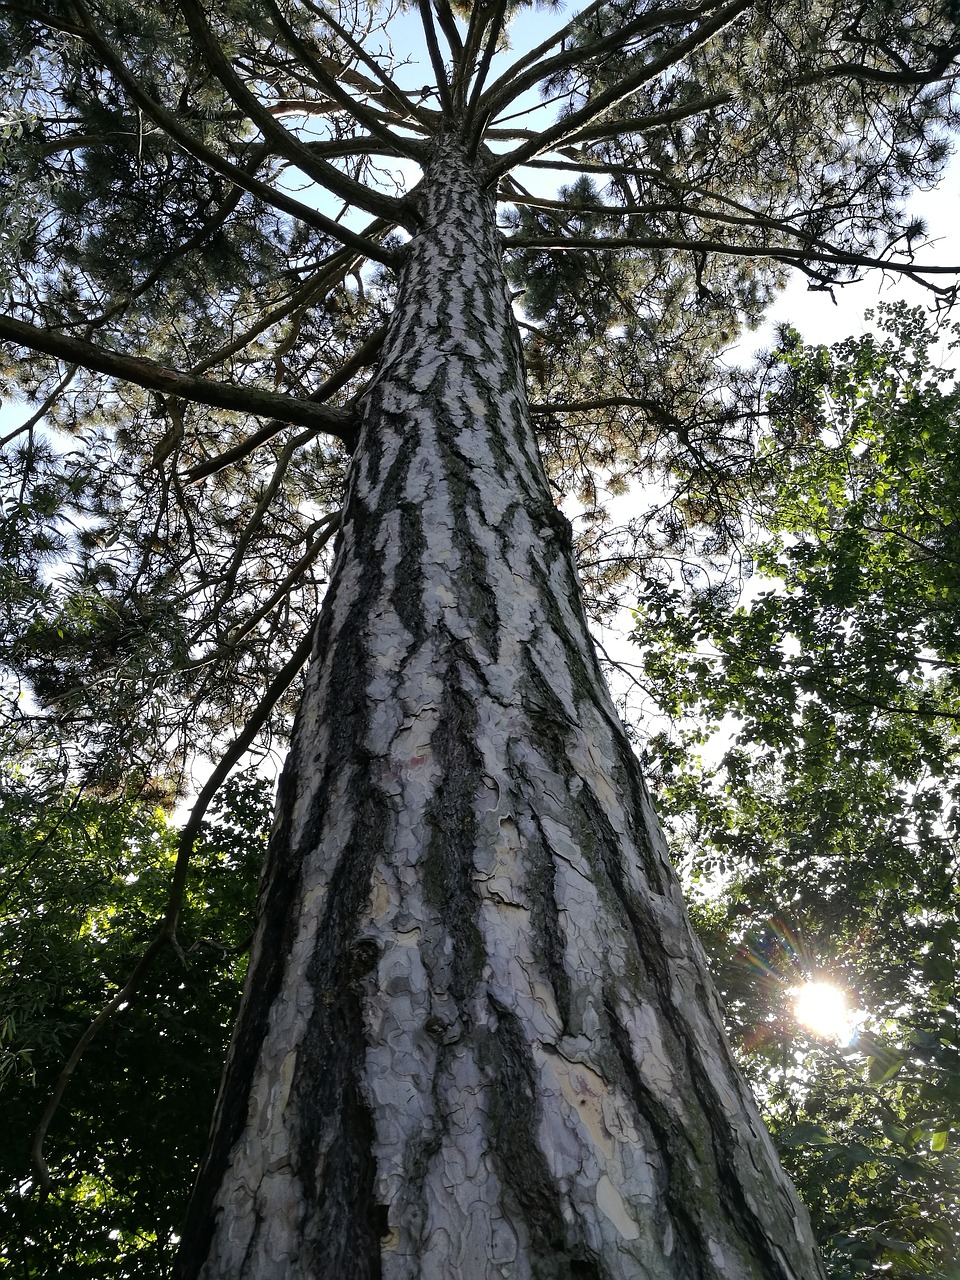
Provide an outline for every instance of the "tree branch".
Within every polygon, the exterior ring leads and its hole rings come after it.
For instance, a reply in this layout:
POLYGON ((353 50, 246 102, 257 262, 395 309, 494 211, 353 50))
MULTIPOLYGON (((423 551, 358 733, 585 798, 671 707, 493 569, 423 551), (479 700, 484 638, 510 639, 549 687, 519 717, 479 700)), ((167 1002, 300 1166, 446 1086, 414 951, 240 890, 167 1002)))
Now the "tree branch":
MULTIPOLYGON (((243 441, 210 459, 191 468, 182 474, 184 483, 194 483, 227 467, 247 456, 279 433, 287 424, 278 420, 273 420, 243 441)), ((320 401, 328 399, 344 386, 358 372, 369 365, 382 344, 386 328, 381 328, 374 333, 346 362, 311 395, 310 400, 320 401)), ((349 442, 344 439, 344 443, 351 451, 355 444, 355 435, 349 442)))
MULTIPOLYGON (((422 144, 395 134, 383 125, 377 114, 353 98, 349 93, 342 89, 336 79, 286 19, 275 0, 268 0, 269 6, 280 31, 291 49, 302 57, 325 92, 382 143, 390 146, 397 153, 419 161, 424 157, 424 148, 422 144)), ((317 154, 316 147, 310 147, 311 154, 317 154)), ((195 7, 193 0, 187 0, 191 7, 195 7)))
POLYGON ((429 0, 418 0, 418 6, 425 38, 438 89, 442 111, 450 118, 453 114, 453 107, 449 85, 441 53, 429 0))
MULTIPOLYGON (((628 41, 640 35, 648 34, 672 25, 688 24, 699 16, 717 7, 719 0, 711 0, 707 4, 689 8, 681 6, 647 12, 622 27, 617 28, 608 35, 591 43, 587 49, 576 43, 562 52, 533 66, 525 73, 505 82, 498 93, 496 84, 479 104, 487 118, 496 115, 525 91, 555 73, 582 64, 585 56, 594 58, 612 50, 624 51, 628 41)), ((578 15, 570 25, 575 34, 577 24, 582 25, 584 15, 578 15)))
POLYGON ((228 632, 228 644, 219 645, 208 653, 185 664, 187 669, 194 669, 208 664, 232 651, 285 597, 340 527, 341 511, 328 514, 319 524, 326 526, 320 534, 299 559, 269 599, 242 624, 228 632))
POLYGON ((219 408, 271 417, 331 434, 348 444, 354 437, 353 415, 347 410, 252 387, 238 386, 190 376, 164 367, 151 360, 122 355, 107 348, 30 325, 0 314, 0 338, 16 344, 151 390, 219 408))
POLYGON ((751 6, 753 0, 730 0, 708 19, 703 22, 684 40, 679 41, 669 50, 645 64, 635 73, 625 77, 590 101, 580 110, 574 111, 551 127, 545 129, 533 140, 502 157, 490 169, 491 176, 499 177, 525 161, 567 139, 581 126, 596 118, 600 114, 624 101, 653 79, 704 44, 751 6))
MULTIPOLYGON (((496 0, 496 6, 489 20, 489 28, 464 117, 464 127, 468 137, 470 149, 473 154, 484 133, 486 122, 490 117, 489 113, 481 110, 480 105, 486 80, 503 26, 508 0, 496 0)), ((468 34, 467 56, 472 60, 475 55, 469 37, 472 32, 473 16, 485 10, 478 4, 471 15, 471 30, 468 34)), ((485 23, 478 20, 475 40, 478 44, 482 37, 485 23)))
POLYGON ((662 407, 656 400, 626 396, 607 396, 582 401, 531 403, 529 408, 532 415, 547 415, 557 413, 566 413, 587 412, 593 410, 621 407, 636 408, 652 413, 661 418, 669 418, 673 415, 666 415, 662 407))
MULTIPOLYGON (((96 50, 105 65, 142 111, 182 149, 213 171, 272 206, 388 267, 395 264, 395 255, 384 250, 374 242, 368 241, 337 222, 254 177, 210 149, 181 124, 177 117, 149 95, 129 72, 125 64, 94 26, 81 0, 73 1, 88 23, 82 37, 86 43, 96 50)), ((60 22, 46 17, 42 20, 54 30, 61 30, 60 22)))
POLYGON ((614 252, 625 249, 651 249, 684 250, 738 257, 767 258, 809 271, 809 261, 838 266, 874 268, 894 271, 943 295, 955 292, 957 286, 938 286, 923 277, 931 275, 960 276, 960 266, 921 265, 830 248, 824 250, 785 246, 758 245, 754 246, 737 245, 720 240, 694 240, 686 238, 629 236, 608 238, 516 236, 505 238, 504 250, 535 248, 546 251, 585 250, 591 249, 614 252))
MULTIPOLYGON (((383 87, 384 91, 400 110, 402 114, 418 121, 428 132, 432 132, 434 125, 429 113, 410 100, 389 76, 385 74, 376 61, 366 52, 361 44, 322 6, 311 0, 302 0, 306 7, 325 22, 354 54, 361 63, 373 74, 383 87)), ((357 72, 343 72, 344 79, 364 88, 364 80, 357 72)), ((376 89, 371 82, 367 89, 376 89)))
MULTIPOLYGON (((491 85, 487 98, 492 100, 500 95, 507 86, 513 86, 520 83, 522 73, 556 45, 561 44, 601 8, 607 0, 594 0, 584 9, 575 15, 571 21, 521 57, 513 64, 491 85)), ((534 77, 530 84, 536 84, 541 77, 540 69, 541 64, 534 66, 534 77)))
POLYGON ((32 430, 46 415, 72 380, 77 371, 77 364, 70 364, 66 372, 54 389, 41 404, 37 410, 23 423, 0 438, 0 450, 17 437, 32 430))
POLYGON ((372 190, 350 178, 335 167, 315 156, 309 147, 281 125, 240 78, 215 37, 197 0, 178 0, 190 31, 206 58, 211 69, 237 104, 260 129, 265 139, 273 144, 277 151, 332 193, 374 215, 411 227, 409 208, 400 200, 372 190))

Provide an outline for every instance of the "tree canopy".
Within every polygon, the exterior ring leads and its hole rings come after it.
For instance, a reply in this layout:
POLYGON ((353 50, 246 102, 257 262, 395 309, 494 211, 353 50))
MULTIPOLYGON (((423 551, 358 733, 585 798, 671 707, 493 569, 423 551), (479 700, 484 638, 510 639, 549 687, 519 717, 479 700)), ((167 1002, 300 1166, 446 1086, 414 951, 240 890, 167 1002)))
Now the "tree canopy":
MULTIPOLYGON (((716 355, 741 324, 755 321, 791 266, 822 288, 855 278, 875 262, 949 292, 954 278, 941 264, 918 265, 911 249, 923 228, 901 212, 907 192, 934 179, 949 147, 957 28, 949 6, 875 9, 706 3, 691 7, 593 4, 560 20, 537 46, 513 55, 508 30, 524 6, 400 11, 273 2, 158 8, 63 1, 37 11, 20 2, 3 6, 5 271, 1 334, 12 357, 6 385, 35 404, 5 436, 6 667, 46 712, 18 728, 54 734, 80 770, 139 769, 177 784, 187 754, 215 750, 247 720, 304 636, 322 590, 354 410, 378 348, 402 242, 417 221, 410 195, 432 138, 453 128, 488 154, 503 204, 504 247, 527 319, 527 356, 544 450, 558 491, 599 514, 603 489, 642 474, 672 476, 691 516, 721 527, 724 483, 743 438, 716 355)), ((625 563, 595 531, 582 539, 582 568, 600 600, 625 563)))

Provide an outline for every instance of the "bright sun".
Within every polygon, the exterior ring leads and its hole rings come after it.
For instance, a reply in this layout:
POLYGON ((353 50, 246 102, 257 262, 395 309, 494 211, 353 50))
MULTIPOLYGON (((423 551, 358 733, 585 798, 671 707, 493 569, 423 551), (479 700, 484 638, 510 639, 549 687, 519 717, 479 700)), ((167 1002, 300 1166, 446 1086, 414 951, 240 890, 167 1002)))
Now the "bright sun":
POLYGON ((794 1012, 799 1022, 819 1036, 844 1042, 849 1040, 853 1032, 853 1017, 846 995, 842 990, 830 983, 810 981, 794 989, 793 994, 794 1012))

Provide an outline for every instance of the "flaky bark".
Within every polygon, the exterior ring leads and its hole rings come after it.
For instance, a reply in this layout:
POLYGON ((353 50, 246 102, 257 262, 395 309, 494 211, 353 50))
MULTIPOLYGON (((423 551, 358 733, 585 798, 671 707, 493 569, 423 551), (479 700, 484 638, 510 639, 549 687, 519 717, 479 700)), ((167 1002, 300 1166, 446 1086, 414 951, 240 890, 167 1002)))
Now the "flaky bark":
POLYGON ((554 509, 529 420, 517 336, 500 267, 492 202, 453 142, 442 145, 420 191, 424 225, 411 245, 378 376, 367 398, 333 578, 318 629, 316 654, 283 780, 247 987, 216 1120, 180 1255, 181 1280, 495 1280, 721 1280, 812 1280, 823 1275, 808 1226, 727 1049, 719 1010, 643 782, 592 652, 572 562, 568 524, 554 509))

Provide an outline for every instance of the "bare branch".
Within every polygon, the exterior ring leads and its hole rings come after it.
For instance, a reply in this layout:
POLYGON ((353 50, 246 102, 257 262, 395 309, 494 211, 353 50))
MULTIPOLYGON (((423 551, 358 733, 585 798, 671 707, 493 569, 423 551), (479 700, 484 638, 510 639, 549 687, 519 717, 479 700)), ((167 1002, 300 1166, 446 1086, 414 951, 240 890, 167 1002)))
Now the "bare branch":
POLYGON ((625 396, 608 396, 583 401, 531 403, 529 407, 532 415, 548 415, 558 413, 574 413, 619 407, 638 408, 662 418, 671 416, 664 413, 662 405, 657 400, 625 396))
MULTIPOLYGON (((406 95, 352 36, 323 6, 311 0, 303 0, 307 8, 323 20, 347 46, 364 66, 373 74, 383 87, 385 97, 389 97, 402 114, 418 121, 428 132, 432 132, 435 124, 430 113, 411 101, 406 95)), ((376 85, 354 72, 346 71, 341 73, 344 81, 366 89, 373 97, 376 93, 376 85)))
MULTIPOLYGON (((280 31, 291 49, 302 57, 311 70, 321 88, 382 143, 388 145, 398 153, 417 160, 423 159, 424 150, 421 144, 396 134, 384 126, 377 113, 367 108, 342 88, 334 75, 324 66, 322 61, 287 21, 275 0, 268 0, 269 6, 280 31)), ((193 8, 197 8, 191 0, 182 0, 193 8)), ((310 147, 311 154, 318 154, 316 148, 310 147)))
POLYGON ((67 369, 64 375, 53 390, 41 404, 39 408, 23 423, 0 438, 0 450, 8 444, 21 435, 30 431, 45 417, 76 374, 78 366, 72 363, 67 369))
POLYGON ((453 107, 448 80, 440 49, 429 0, 418 0, 418 6, 425 38, 438 89, 442 110, 449 116, 453 114, 453 107))
POLYGON ((320 523, 324 529, 295 564, 269 599, 241 625, 229 632, 229 643, 218 646, 208 653, 187 663, 187 668, 192 669, 209 664, 231 652, 283 600, 339 529, 341 512, 329 513, 320 523))

